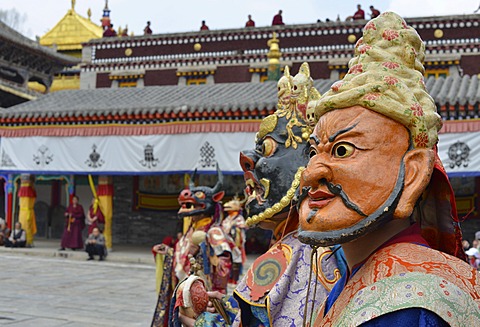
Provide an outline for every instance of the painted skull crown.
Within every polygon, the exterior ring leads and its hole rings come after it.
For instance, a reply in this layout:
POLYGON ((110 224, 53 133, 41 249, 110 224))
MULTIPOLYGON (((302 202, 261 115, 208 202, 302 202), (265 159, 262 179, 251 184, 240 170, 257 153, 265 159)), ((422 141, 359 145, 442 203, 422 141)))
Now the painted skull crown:
POLYGON ((284 75, 278 82, 278 97, 277 112, 263 119, 255 141, 255 149, 242 151, 240 155, 240 161, 244 174, 248 199, 246 204, 247 220, 247 225, 254 225, 288 211, 289 207, 299 183, 300 170, 308 163, 308 145, 306 141, 311 133, 311 129, 305 120, 303 106, 307 105, 309 100, 316 100, 321 96, 313 86, 307 62, 301 65, 299 73, 294 78, 290 75, 289 68, 285 67, 284 75), (294 89, 294 80, 297 84, 295 91, 302 88, 302 96, 292 96, 294 89))

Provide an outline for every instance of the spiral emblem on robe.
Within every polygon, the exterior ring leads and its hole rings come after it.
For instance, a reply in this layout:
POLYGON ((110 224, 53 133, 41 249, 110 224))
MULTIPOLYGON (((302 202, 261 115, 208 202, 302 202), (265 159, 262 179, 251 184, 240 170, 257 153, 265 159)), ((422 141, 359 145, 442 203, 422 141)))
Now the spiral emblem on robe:
POLYGON ((282 268, 281 263, 271 257, 270 259, 264 261, 256 268, 254 272, 255 284, 262 286, 270 285, 279 278, 282 268))
POLYGON ((288 245, 280 244, 273 247, 266 253, 258 258, 253 264, 247 275, 247 284, 251 291, 250 294, 252 300, 257 301, 271 291, 285 271, 291 258, 292 249, 288 245))

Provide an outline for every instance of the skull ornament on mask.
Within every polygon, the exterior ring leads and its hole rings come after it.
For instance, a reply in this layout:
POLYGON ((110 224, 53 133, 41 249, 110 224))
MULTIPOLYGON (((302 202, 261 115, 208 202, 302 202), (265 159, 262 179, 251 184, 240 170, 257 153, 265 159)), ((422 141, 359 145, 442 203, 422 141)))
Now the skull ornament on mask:
POLYGON ((314 128, 316 124, 315 113, 315 102, 309 102, 306 113, 306 120, 308 124, 312 129, 314 128))

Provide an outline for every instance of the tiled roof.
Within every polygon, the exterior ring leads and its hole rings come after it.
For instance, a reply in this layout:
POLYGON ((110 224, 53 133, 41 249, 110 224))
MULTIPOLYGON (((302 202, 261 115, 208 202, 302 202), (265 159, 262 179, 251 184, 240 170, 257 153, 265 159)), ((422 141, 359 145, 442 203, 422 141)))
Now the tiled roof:
MULTIPOLYGON (((47 128, 70 128, 95 126, 95 132, 86 132, 98 135, 123 134, 125 130, 98 131, 104 126, 128 126, 130 134, 147 134, 153 131, 165 133, 192 132, 192 129, 169 129, 165 132, 165 126, 169 124, 197 124, 195 131, 207 131, 201 126, 203 121, 216 124, 215 131, 225 130, 218 128, 218 123, 227 121, 242 123, 257 121, 275 110, 277 102, 276 82, 268 82, 262 83, 241 83, 188 86, 156 86, 140 88, 108 88, 88 90, 70 90, 51 93, 40 97, 36 100, 27 102, 5 109, 0 109, 0 134, 4 136, 18 135, 12 132, 22 126, 29 129, 28 135, 51 135, 47 128), (135 130, 140 125, 145 130, 141 132, 135 130), (157 129, 146 130, 155 125, 157 129)), ((479 119, 480 85, 478 76, 459 77, 435 78, 431 77, 426 80, 427 88, 437 104, 440 113, 445 120, 458 119, 479 119)), ((315 80, 314 85, 322 94, 327 91, 333 80, 315 80)), ((249 125, 248 130, 255 130, 256 125, 249 125)), ((61 132, 55 131, 54 135, 66 135, 61 132)), ((247 130, 244 124, 243 131, 247 130)))
POLYGON ((25 48, 31 51, 42 55, 42 56, 50 58, 60 62, 61 63, 67 65, 74 65, 79 63, 79 59, 67 55, 61 54, 49 48, 40 45, 36 42, 28 38, 14 30, 4 23, 0 21, 0 40, 4 40, 11 43, 15 44, 16 46, 25 48))
MULTIPOLYGON (((140 88, 106 88, 86 90, 74 90, 60 91, 43 96, 36 100, 12 107, 8 110, 0 110, 0 118, 16 118, 61 117, 70 116, 74 117, 100 115, 107 115, 171 113, 178 115, 197 112, 201 114, 205 112, 214 114, 232 112, 249 112, 255 110, 274 110, 277 102, 276 82, 268 82, 262 83, 230 83, 209 85, 187 86, 155 86, 140 88)), ((314 85, 321 91, 326 91, 331 84, 331 80, 317 80, 314 85)))
MULTIPOLYGON (((0 118, 52 117, 105 115, 110 114, 166 113, 211 112, 248 111, 266 109, 274 109, 277 102, 276 83, 268 81, 264 83, 232 83, 191 86, 155 86, 139 88, 107 88, 84 90, 69 90, 56 92, 39 97, 36 101, 31 101, 0 111, 0 118)), ((455 77, 439 78, 429 77, 426 81, 427 88, 437 104, 441 106, 447 105, 474 106, 480 102, 480 85, 478 76, 455 77)), ((334 81, 325 79, 314 81, 315 86, 323 95, 334 81)))

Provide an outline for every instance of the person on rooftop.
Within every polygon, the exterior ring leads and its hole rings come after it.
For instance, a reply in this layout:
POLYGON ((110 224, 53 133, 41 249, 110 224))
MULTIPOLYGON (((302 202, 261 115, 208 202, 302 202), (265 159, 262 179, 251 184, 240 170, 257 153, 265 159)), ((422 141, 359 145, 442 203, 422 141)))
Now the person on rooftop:
POLYGON ((151 28, 150 29, 151 22, 149 21, 147 21, 147 25, 144 29, 144 35, 151 35, 153 32, 151 28))
POLYGON ((273 17, 272 26, 279 25, 285 25, 283 21, 282 12, 282 10, 279 10, 278 14, 277 14, 273 17))
POLYGON ((373 5, 370 6, 371 13, 370 15, 372 19, 378 17, 380 15, 380 11, 376 9, 375 9, 373 5))
POLYGON ((113 26, 115 25, 111 24, 104 30, 103 35, 103 37, 113 37, 117 36, 117 32, 113 29, 113 26))
POLYGON ((255 22, 252 20, 251 15, 248 15, 248 21, 246 23, 245 27, 255 27, 255 22))
POLYGON ((365 14, 364 10, 361 9, 361 5, 359 3, 357 6, 357 10, 353 16, 353 20, 364 20, 365 18, 365 14))
POLYGON ((209 30, 209 28, 206 24, 205 19, 204 21, 203 19, 202 24, 200 28, 201 31, 205 30, 209 30))

